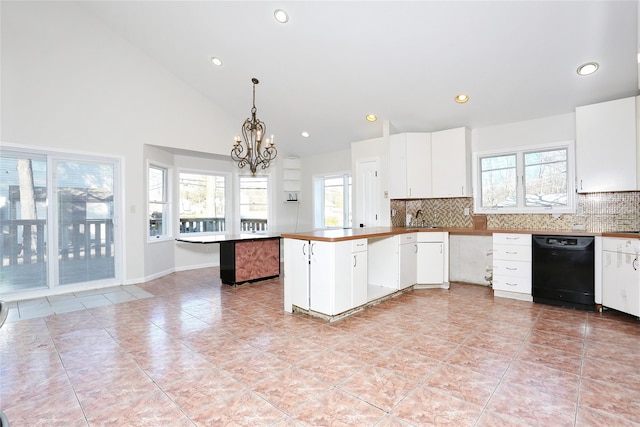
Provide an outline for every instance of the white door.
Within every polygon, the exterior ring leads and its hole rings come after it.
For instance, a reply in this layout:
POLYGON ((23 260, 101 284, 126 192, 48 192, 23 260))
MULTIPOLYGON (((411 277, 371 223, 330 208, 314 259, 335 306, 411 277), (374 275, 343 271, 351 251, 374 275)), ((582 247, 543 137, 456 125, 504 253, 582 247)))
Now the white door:
POLYGON ((379 225, 380 215, 379 191, 378 160, 364 160, 357 163, 357 180, 356 184, 357 188, 357 219, 353 226, 359 228, 361 224, 366 227, 373 227, 379 225))

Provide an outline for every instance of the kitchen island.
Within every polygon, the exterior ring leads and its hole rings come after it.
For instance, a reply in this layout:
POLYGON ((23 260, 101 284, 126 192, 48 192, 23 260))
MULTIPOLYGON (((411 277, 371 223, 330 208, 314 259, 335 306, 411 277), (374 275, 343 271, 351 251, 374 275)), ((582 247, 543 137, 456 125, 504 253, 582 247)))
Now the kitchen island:
POLYGON ((285 233, 281 235, 284 240, 284 310, 288 312, 302 312, 332 321, 349 315, 414 288, 448 288, 448 232, 442 229, 411 229, 400 227, 376 227, 339 230, 321 230, 302 233, 285 233))
POLYGON ((278 277, 280 273, 280 236, 269 234, 247 233, 246 234, 228 235, 185 236, 175 239, 179 242, 195 244, 220 244, 220 275, 222 283, 230 285, 235 285, 247 282, 251 282, 278 277))

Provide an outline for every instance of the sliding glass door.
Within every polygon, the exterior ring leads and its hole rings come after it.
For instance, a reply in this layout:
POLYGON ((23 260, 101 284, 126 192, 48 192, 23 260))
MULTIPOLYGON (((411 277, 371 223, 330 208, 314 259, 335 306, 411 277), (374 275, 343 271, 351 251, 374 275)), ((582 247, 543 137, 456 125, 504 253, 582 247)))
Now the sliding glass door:
POLYGON ((118 243, 116 223, 118 195, 119 162, 113 159, 102 159, 46 153, 10 153, 3 150, 0 154, 0 172, 3 178, 0 182, 0 221, 1 237, 0 294, 105 280, 114 279, 118 276, 117 265, 118 243))
POLYGON ((115 278, 114 217, 114 165, 110 163, 66 161, 56 161, 55 170, 55 186, 57 206, 58 274, 58 283, 62 285, 111 278, 115 278))
POLYGON ((49 257, 46 251, 48 230, 47 225, 48 211, 47 158, 43 156, 3 152, 0 158, 0 244, 1 251, 0 280, 0 294, 47 287, 47 265, 49 257))

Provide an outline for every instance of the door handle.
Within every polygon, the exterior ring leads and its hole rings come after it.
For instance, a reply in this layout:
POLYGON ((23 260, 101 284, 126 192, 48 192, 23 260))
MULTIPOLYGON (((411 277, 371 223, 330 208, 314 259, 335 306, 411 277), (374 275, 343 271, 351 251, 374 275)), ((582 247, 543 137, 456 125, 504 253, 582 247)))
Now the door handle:
POLYGON ((357 257, 355 254, 353 257, 353 267, 355 268, 357 264, 357 257))

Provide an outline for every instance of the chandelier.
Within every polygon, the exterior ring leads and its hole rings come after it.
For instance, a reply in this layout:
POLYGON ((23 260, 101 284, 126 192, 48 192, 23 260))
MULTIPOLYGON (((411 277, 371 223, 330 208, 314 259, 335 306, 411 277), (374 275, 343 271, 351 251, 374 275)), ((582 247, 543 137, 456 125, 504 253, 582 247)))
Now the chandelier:
POLYGON ((275 147, 273 135, 269 138, 263 139, 266 129, 265 123, 256 118, 255 95, 255 85, 259 83, 258 79, 252 77, 253 89, 253 105, 251 109, 251 117, 246 119, 242 126, 242 139, 236 135, 231 154, 232 159, 238 163, 239 169, 248 164, 253 176, 259 166, 263 169, 268 168, 271 160, 275 159, 277 155, 277 150, 275 147), (265 145, 263 150, 263 142, 265 145))

